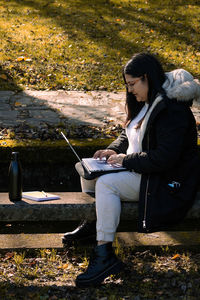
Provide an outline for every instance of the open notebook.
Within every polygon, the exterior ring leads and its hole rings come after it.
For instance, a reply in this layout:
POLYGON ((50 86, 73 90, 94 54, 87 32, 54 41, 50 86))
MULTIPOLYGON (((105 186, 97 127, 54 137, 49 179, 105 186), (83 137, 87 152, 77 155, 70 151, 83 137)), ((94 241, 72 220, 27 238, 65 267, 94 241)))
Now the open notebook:
POLYGON ((106 159, 101 159, 103 160, 91 158, 86 158, 80 159, 80 158, 75 150, 69 141, 66 137, 62 131, 61 133, 63 137, 66 141, 70 147, 73 152, 76 156, 78 160, 83 166, 89 174, 101 172, 99 173, 109 173, 113 172, 126 171, 127 169, 119 165, 111 165, 106 162, 106 159))
POLYGON ((41 201, 56 200, 61 198, 59 196, 54 194, 48 193, 41 191, 30 191, 28 192, 23 192, 22 194, 22 198, 23 198, 35 201, 39 201, 39 202, 41 201))

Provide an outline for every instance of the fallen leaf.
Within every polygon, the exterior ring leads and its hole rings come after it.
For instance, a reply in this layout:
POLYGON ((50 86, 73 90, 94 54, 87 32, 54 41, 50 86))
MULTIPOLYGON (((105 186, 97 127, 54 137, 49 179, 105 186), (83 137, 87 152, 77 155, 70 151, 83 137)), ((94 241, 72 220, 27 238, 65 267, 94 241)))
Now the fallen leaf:
POLYGON ((12 258, 13 256, 14 258, 15 253, 13 252, 7 252, 5 256, 5 259, 3 260, 8 260, 12 258))
POLYGON ((66 263, 66 264, 56 267, 59 269, 65 269, 69 267, 69 264, 66 263))
POLYGON ((48 299, 50 300, 57 300, 59 298, 55 295, 53 295, 53 296, 48 299))
POLYGON ((24 61, 29 62, 33 61, 32 60, 31 58, 24 58, 24 61))
POLYGON ((7 80, 7 76, 5 74, 1 74, 0 77, 1 79, 6 80, 7 80))
POLYGON ((79 266, 81 268, 85 268, 89 265, 88 264, 87 262, 82 262, 84 263, 80 263, 79 266))
POLYGON ((34 261, 30 262, 29 265, 31 266, 36 264, 36 263, 35 259, 34 261))
POLYGON ((15 102, 15 106, 21 106, 21 103, 19 102, 15 102))
POLYGON ((175 254, 172 258, 172 260, 176 260, 176 259, 180 258, 180 254, 175 254))
POLYGON ((15 60, 19 62, 24 60, 24 56, 21 56, 17 58, 17 59, 15 60))

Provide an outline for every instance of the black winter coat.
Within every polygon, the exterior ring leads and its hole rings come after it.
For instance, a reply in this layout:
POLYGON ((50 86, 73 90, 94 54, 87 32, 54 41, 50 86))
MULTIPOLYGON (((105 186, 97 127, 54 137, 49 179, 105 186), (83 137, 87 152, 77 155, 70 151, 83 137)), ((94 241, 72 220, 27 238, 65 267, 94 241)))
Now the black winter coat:
MULTIPOLYGON (((170 225, 174 225, 183 219, 183 218, 191 207, 194 201, 199 180, 199 172, 200 160, 197 147, 197 136, 196 123, 188 102, 179 101, 165 97, 156 104, 149 117, 145 129, 142 141, 142 151, 138 153, 133 153, 125 157, 123 161, 123 166, 130 170, 142 174, 139 198, 139 209, 138 232, 150 232, 167 229, 170 225)), ((126 153, 128 146, 128 139, 124 130, 121 135, 107 148, 115 150, 118 153, 126 153)))

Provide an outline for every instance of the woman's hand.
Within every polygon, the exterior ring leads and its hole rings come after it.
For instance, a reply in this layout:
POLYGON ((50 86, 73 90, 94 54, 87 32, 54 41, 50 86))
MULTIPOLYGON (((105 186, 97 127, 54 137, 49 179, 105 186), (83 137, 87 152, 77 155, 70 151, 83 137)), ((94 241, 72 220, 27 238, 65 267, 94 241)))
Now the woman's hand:
POLYGON ((108 158, 107 163, 112 164, 110 165, 114 165, 117 164, 122 166, 123 160, 126 155, 124 154, 114 154, 112 155, 108 158))
POLYGON ((96 159, 98 158, 101 159, 104 157, 107 159, 112 155, 118 154, 113 150, 107 149, 102 149, 104 150, 100 150, 96 151, 93 157, 96 159))

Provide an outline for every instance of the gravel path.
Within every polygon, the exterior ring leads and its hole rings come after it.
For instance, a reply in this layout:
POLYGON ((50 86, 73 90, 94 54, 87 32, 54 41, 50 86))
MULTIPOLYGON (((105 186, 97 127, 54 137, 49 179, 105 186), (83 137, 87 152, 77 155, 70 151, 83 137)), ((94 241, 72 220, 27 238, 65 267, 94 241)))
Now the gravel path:
MULTIPOLYGON (((124 105, 125 97, 125 92, 119 92, 93 91, 88 92, 70 91, 65 91, 61 90, 55 91, 35 91, 27 90, 22 92, 0 91, 0 138, 12 137, 15 138, 27 138, 56 139, 60 138, 57 128, 61 128, 65 130, 69 137, 111 137, 119 132, 125 119, 125 109, 124 105)), ((192 109, 198 124, 200 121, 200 112, 199 108, 194 106, 192 109)))

